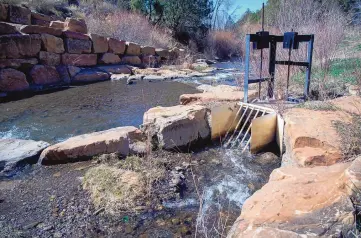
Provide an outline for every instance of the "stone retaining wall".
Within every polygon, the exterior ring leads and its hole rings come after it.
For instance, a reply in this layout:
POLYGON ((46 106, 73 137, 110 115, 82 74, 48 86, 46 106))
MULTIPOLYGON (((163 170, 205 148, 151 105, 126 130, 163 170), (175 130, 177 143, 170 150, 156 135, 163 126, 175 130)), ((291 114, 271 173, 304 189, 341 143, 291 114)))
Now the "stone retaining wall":
POLYGON ((158 67, 162 61, 178 58, 180 50, 157 49, 150 46, 141 46, 135 43, 112 38, 108 38, 88 32, 87 25, 83 19, 68 18, 64 21, 55 20, 48 16, 32 12, 26 8, 12 5, 0 4, 0 93, 4 94, 22 91, 29 91, 38 90, 65 85, 98 81, 108 80, 112 74, 132 74, 131 66, 146 67, 158 67), (110 65, 113 67, 105 67, 110 65))

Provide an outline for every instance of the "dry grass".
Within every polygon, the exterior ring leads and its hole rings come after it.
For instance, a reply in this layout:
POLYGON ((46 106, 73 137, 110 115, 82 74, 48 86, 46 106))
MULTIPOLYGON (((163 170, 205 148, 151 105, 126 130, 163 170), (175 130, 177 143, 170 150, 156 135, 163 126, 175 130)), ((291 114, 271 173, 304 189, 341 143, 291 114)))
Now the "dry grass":
POLYGON ((218 31, 211 31, 208 36, 208 41, 207 45, 206 54, 211 58, 217 57, 221 59, 227 59, 232 57, 233 56, 240 55, 241 53, 241 44, 240 40, 238 36, 235 32, 231 31, 220 30, 218 31))
POLYGON ((351 123, 339 122, 340 121, 335 122, 335 126, 341 139, 342 143, 342 151, 344 155, 345 158, 353 158, 356 156, 361 154, 361 116, 359 115, 354 114, 352 117, 352 121, 351 123))

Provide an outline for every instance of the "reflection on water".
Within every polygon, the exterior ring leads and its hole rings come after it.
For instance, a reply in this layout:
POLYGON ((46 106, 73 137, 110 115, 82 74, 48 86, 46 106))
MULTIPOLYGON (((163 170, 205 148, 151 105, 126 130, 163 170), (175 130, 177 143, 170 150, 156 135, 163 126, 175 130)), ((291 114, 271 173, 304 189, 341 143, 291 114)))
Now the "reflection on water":
POLYGON ((75 87, 65 90, 54 92, 48 94, 36 95, 30 98, 0 104, 0 138, 15 138, 39 140, 43 140, 49 142, 59 142, 72 136, 91 132, 109 129, 114 127, 131 125, 136 126, 141 125, 143 118, 143 113, 150 108, 156 106, 171 106, 179 104, 179 95, 186 93, 194 93, 198 92, 194 87, 177 82, 138 82, 134 85, 128 85, 123 81, 108 81, 99 83, 75 87))

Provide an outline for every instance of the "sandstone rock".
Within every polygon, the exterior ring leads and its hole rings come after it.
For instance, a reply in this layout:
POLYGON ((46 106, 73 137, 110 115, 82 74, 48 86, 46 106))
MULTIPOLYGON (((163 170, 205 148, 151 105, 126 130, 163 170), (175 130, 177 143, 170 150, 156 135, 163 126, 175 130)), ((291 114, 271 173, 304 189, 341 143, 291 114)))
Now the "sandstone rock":
POLYGON ((126 42, 121 40, 119 40, 112 38, 108 38, 109 51, 110 53, 119 54, 124 54, 126 49, 126 42))
POLYGON ((62 39, 58 37, 56 37, 52 35, 46 34, 42 34, 41 37, 42 41, 42 45, 45 50, 52 53, 56 53, 59 54, 64 53, 65 49, 64 48, 64 43, 62 39))
POLYGON ((12 139, 0 139, 0 173, 6 173, 10 172, 18 166, 25 164, 35 164, 38 160, 40 154, 45 148, 49 146, 49 144, 45 142, 41 141, 26 140, 12 139))
POLYGON ((74 66, 68 66, 68 68, 67 66, 70 77, 72 77, 72 78, 78 74, 81 70, 81 68, 74 66))
POLYGON ((122 63, 126 64, 135 65, 141 65, 142 63, 141 59, 137 56, 123 56, 121 60, 122 62, 122 63))
POLYGON ((140 45, 137 44, 132 42, 126 42, 126 55, 137 56, 141 55, 141 49, 140 45))
POLYGON ((8 92, 21 91, 25 90, 29 88, 29 83, 27 82, 25 74, 17 70, 13 69, 4 69, 0 70, 0 91, 8 92))
POLYGON ((291 167, 287 167, 274 170, 271 175, 268 183, 248 199, 246 201, 243 206, 241 215, 234 225, 228 237, 263 237, 256 234, 262 229, 270 229, 274 237, 284 237, 275 235, 282 235, 293 234, 289 237, 297 237, 296 234, 302 237, 322 236, 325 237, 339 237, 343 225, 341 221, 353 213, 353 206, 347 195, 343 176, 345 169, 349 167, 350 163, 346 163, 325 167, 303 168, 291 167))
POLYGON ((168 107, 160 107, 152 108, 145 113, 143 119, 143 124, 146 134, 149 134, 160 148, 166 149, 179 148, 191 145, 193 145, 198 142, 204 142, 210 140, 210 130, 207 119, 207 109, 204 107, 199 105, 189 106, 180 106, 168 107))
POLYGON ((64 30, 67 30, 81 33, 86 34, 88 33, 87 27, 85 21, 83 19, 67 18, 66 19, 64 23, 64 30))
POLYGON ((281 162, 280 158, 276 155, 270 152, 267 152, 256 156, 254 160, 254 162, 255 162, 261 165, 266 166, 264 165, 276 164, 281 162))
POLYGON ((108 52, 108 42, 107 38, 104 37, 97 34, 89 34, 90 39, 91 37, 93 48, 93 53, 104 53, 108 52))
POLYGON ((31 12, 30 10, 26 8, 13 5, 9 5, 9 21, 13 23, 28 25, 32 24, 31 23, 31 12))
POLYGON ((346 186, 348 193, 355 201, 360 202, 361 202, 361 196, 360 198, 361 192, 361 155, 354 160, 349 168, 345 171, 346 181, 346 186))
POLYGON ((56 66, 56 68, 59 74, 61 81, 66 82, 64 83, 70 84, 71 80, 67 67, 68 66, 60 65, 58 66, 56 66))
POLYGON ((31 20, 31 24, 33 25, 37 25, 41 26, 48 27, 50 26, 50 22, 48 21, 41 20, 32 18, 31 20))
POLYGON ((72 78, 72 83, 87 83, 91 82, 104 81, 109 79, 110 77, 111 76, 107 73, 99 70, 95 68, 90 68, 92 69, 83 69, 73 77, 72 78))
POLYGON ((43 164, 52 164, 68 162, 73 162, 103 154, 118 153, 124 156, 130 155, 130 144, 143 140, 144 136, 141 131, 134 127, 117 127, 109 130, 82 135, 71 138, 61 143, 49 147, 43 151, 40 157, 40 162, 43 164))
POLYGON ((146 56, 142 56, 142 61, 143 65, 147 66, 148 67, 158 67, 160 61, 159 56, 147 55, 146 56))
POLYGON ((6 4, 1 4, 0 2, 0 21, 6 21, 8 17, 8 5, 6 4))
POLYGON ((35 57, 40 52, 41 46, 41 40, 39 35, 3 35, 5 36, 0 36, 0 58, 21 59, 19 58, 35 57))
POLYGON ((58 28, 59 29, 64 30, 65 26, 65 22, 59 21, 51 21, 50 23, 50 27, 54 28, 58 28))
POLYGON ((19 32, 15 26, 11 24, 3 22, 0 22, 0 35, 14 34, 19 33, 19 32))
POLYGON ((53 19, 49 16, 43 14, 32 12, 31 15, 31 24, 34 25, 39 25, 49 27, 50 23, 53 19))
POLYGON ((48 27, 36 25, 27 25, 20 27, 20 31, 25 34, 44 34, 44 33, 56 36, 60 36, 62 35, 62 31, 63 30, 59 29, 48 27))
POLYGON ((99 60, 100 63, 103 64, 116 64, 121 62, 121 60, 119 56, 115 54, 111 53, 106 53, 104 54, 103 54, 99 60))
POLYGON ((60 65, 61 61, 61 59, 60 54, 53 53, 44 51, 40 51, 39 56, 39 57, 41 64, 45 65, 54 66, 60 65))
POLYGON ((159 48, 155 50, 157 55, 161 57, 161 59, 168 59, 169 57, 169 51, 167 49, 163 49, 159 48))
POLYGON ((62 62, 64 65, 83 66, 93 66, 97 64, 97 55, 95 54, 70 54, 64 53, 66 54, 62 54, 62 62))
POLYGON ((98 66, 98 70, 99 69, 108 73, 109 74, 132 74, 132 70, 128 66, 124 65, 111 65, 107 66, 98 66))
POLYGON ((35 58, 31 58, 27 59, 0 59, 0 68, 14 68, 16 69, 25 66, 32 66, 38 64, 38 60, 35 58))
POLYGON ((92 46, 92 42, 89 40, 82 40, 78 39, 66 38, 65 41, 65 48, 68 54, 69 53, 74 54, 91 53, 92 46))
POLYGON ((142 46, 141 49, 141 54, 146 55, 155 55, 155 49, 154 47, 146 46, 142 46))
POLYGON ((55 67, 43 65, 35 65, 30 72, 30 75, 34 83, 38 85, 46 85, 53 84, 61 82, 60 76, 59 75, 55 67))
POLYGON ((343 111, 354 114, 359 115, 361 115, 361 97, 356 95, 352 95, 354 96, 347 96, 334 99, 330 101, 329 102, 337 108, 343 111))
POLYGON ((68 38, 76 39, 85 40, 90 40, 90 37, 88 35, 76 32, 68 31, 63 31, 63 37, 68 38))

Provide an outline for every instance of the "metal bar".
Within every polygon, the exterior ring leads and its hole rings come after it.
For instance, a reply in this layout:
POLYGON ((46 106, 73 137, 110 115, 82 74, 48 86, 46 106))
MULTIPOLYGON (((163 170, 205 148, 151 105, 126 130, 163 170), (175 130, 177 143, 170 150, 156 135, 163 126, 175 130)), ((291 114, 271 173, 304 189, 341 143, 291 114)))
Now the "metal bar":
POLYGON ((289 64, 291 60, 291 58, 292 46, 290 46, 288 54, 288 63, 287 74, 286 89, 286 100, 288 100, 289 92, 289 86, 290 70, 290 64, 289 64))
POLYGON ((268 96, 269 98, 273 98, 274 94, 274 80, 275 76, 276 58, 276 54, 277 44, 275 41, 271 41, 270 45, 269 58, 269 75, 271 76, 270 80, 268 84, 268 96))
MULTIPOLYGON (((228 141, 225 145, 225 147, 229 147, 228 146, 231 142, 235 135, 235 134, 239 127, 249 107, 249 106, 248 104, 244 111, 239 121, 236 126, 235 130, 234 130, 232 135, 228 141)), ((241 109, 242 107, 242 102, 241 104, 241 109)))
MULTIPOLYGON (((250 143, 251 139, 251 137, 250 137, 242 151, 241 154, 244 153, 244 152, 250 143)), ((261 116, 262 117, 265 115, 266 111, 263 111, 263 112, 261 116)), ((243 139, 240 144, 241 145, 243 141, 243 139)), ((252 125, 251 123, 250 128, 252 125)))
POLYGON ((250 35, 247 35, 246 38, 246 51, 245 68, 244 85, 244 102, 247 103, 248 101, 248 84, 249 78, 250 56, 250 35))
POLYGON ((252 113, 253 113, 254 109, 253 107, 246 120, 246 121, 242 127, 239 133, 238 134, 238 135, 235 140, 235 141, 238 140, 242 133, 246 125, 250 118, 252 113))
MULTIPOLYGON (((261 49, 261 53, 260 68, 260 72, 259 77, 260 79, 262 78, 263 64, 263 49, 261 49)), ((262 33, 264 30, 264 3, 262 3, 262 33)), ((262 84, 261 80, 259 80, 258 83, 258 98, 261 99, 261 82, 262 84)))
POLYGON ((243 105, 241 102, 240 105, 239 110, 238 110, 236 115, 233 120, 224 138, 226 139, 228 136, 228 135, 230 132, 233 125, 236 121, 239 115, 242 110, 243 105))
POLYGON ((249 79, 248 82, 250 84, 259 83, 260 82, 264 82, 272 78, 261 78, 259 79, 249 79))
POLYGON ((306 73, 306 77, 304 89, 304 99, 307 100, 309 93, 310 86, 311 74, 312 63, 313 55, 314 36, 315 35, 310 35, 312 36, 308 44, 308 65, 306 73))
POLYGON ((252 125, 252 121, 256 118, 257 118, 258 115, 260 111, 260 110, 259 108, 256 112, 256 113, 247 129, 245 133, 243 138, 240 143, 239 146, 241 146, 250 130, 252 125))
POLYGON ((282 65, 288 65, 297 66, 301 66, 308 67, 309 65, 309 63, 307 62, 302 62, 286 61, 276 61, 275 64, 282 65))

